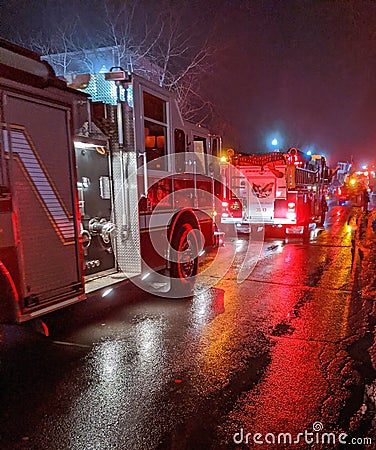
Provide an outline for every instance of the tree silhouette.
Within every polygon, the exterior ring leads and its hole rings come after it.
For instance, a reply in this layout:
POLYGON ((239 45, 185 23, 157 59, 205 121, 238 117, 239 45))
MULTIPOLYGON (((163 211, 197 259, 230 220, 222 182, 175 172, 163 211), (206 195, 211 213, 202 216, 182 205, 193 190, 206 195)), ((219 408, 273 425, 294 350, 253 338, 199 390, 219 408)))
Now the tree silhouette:
POLYGON ((104 47, 113 47, 113 65, 138 74, 175 93, 184 118, 198 123, 209 123, 213 110, 213 106, 210 100, 205 97, 202 81, 210 71, 214 63, 217 51, 214 44, 215 22, 208 24, 202 19, 197 5, 185 0, 177 2, 166 0, 156 3, 145 0, 122 1, 118 0, 67 2, 59 0, 47 3, 42 10, 42 23, 38 32, 19 37, 18 42, 47 57, 49 62, 59 75, 66 76, 74 71, 73 60, 80 59, 81 65, 89 72, 93 70, 92 50, 104 47))

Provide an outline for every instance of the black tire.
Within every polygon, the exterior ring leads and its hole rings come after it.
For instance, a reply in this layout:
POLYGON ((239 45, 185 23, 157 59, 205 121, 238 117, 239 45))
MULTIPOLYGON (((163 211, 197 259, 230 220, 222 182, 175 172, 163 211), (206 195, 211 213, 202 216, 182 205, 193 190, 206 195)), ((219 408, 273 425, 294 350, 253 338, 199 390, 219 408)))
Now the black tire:
POLYGON ((172 297, 179 298, 190 297, 193 293, 193 288, 198 270, 199 256, 198 258, 199 245, 196 232, 192 225, 188 223, 185 223, 178 227, 172 238, 171 246, 175 251, 172 259, 170 276, 171 278, 171 286, 169 294, 172 297))

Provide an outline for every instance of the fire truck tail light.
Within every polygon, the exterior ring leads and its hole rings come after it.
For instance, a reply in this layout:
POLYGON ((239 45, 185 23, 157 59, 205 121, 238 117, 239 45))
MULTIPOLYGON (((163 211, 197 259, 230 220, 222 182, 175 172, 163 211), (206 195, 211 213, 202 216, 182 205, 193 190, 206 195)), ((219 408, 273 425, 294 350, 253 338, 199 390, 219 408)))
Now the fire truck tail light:
POLYGON ((241 217, 242 213, 242 205, 239 199, 231 199, 228 201, 223 201, 222 203, 222 207, 224 210, 222 213, 222 217, 241 217))
POLYGON ((286 214, 286 218, 290 220, 295 220, 297 215, 296 214, 295 210, 296 206, 295 202, 289 202, 287 206, 288 206, 288 209, 286 214))
POLYGON ((235 200, 236 201, 232 201, 229 206, 229 209, 235 211, 233 210, 237 211, 241 209, 241 205, 240 202, 235 200))

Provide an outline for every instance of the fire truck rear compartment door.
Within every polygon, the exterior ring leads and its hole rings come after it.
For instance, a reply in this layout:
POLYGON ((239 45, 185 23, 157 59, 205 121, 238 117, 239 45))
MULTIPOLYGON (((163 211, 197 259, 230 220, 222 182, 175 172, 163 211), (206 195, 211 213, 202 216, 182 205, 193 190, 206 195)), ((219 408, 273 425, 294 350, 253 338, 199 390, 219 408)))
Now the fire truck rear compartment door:
MULTIPOLYGON (((27 305, 74 297, 83 291, 78 247, 74 190, 73 162, 72 158, 73 152, 70 137, 70 123, 69 110, 60 105, 7 95, 6 118, 9 125, 5 133, 10 133, 10 143, 13 155, 14 194, 17 213, 17 224, 19 240, 19 251, 24 283, 23 288, 27 305)), ((9 140, 5 139, 9 148, 9 140)))
POLYGON ((248 189, 248 200, 247 211, 250 223, 257 223, 261 222, 268 223, 272 223, 274 218, 274 203, 276 192, 276 185, 274 177, 256 176, 253 174, 247 177, 248 181, 247 185, 248 189))

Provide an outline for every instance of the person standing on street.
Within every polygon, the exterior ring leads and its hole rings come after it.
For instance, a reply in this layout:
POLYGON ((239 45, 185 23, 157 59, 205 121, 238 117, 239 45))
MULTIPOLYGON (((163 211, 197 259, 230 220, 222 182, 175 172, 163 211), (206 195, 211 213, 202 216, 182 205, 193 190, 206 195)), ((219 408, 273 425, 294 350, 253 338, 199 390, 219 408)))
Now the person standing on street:
POLYGON ((320 225, 323 226, 325 221, 326 212, 328 211, 328 207, 327 202, 325 196, 326 195, 322 195, 321 200, 321 210, 320 225))
POLYGON ((362 203, 363 211, 366 212, 368 211, 368 206, 370 199, 367 188, 364 188, 362 192, 362 203))

